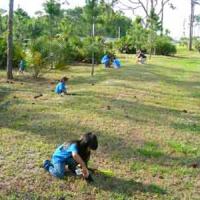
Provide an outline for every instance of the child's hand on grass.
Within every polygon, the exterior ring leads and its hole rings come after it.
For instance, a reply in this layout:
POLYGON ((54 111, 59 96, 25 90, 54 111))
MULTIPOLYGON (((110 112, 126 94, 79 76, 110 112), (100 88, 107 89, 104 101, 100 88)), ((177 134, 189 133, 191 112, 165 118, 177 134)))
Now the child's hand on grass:
POLYGON ((82 171, 84 179, 85 177, 86 179, 89 175, 89 172, 87 168, 83 168, 82 171))

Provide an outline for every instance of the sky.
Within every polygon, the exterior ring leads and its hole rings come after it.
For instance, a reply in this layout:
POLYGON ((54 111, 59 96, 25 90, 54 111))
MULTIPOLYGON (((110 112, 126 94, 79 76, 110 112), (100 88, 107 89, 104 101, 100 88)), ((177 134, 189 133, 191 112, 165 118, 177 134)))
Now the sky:
MULTIPOLYGON (((184 31, 186 36, 190 35, 189 34, 189 25, 190 5, 190 0, 171 0, 171 2, 175 5, 176 9, 175 10, 169 9, 171 8, 166 8, 164 15, 164 27, 165 29, 169 29, 170 33, 170 34, 174 39, 178 39, 183 36, 184 36, 184 31)), ((26 11, 31 15, 34 15, 35 11, 42 10, 42 4, 46 1, 44 0, 15 0, 14 3, 14 7, 15 9, 20 6, 22 8, 26 11)), ((83 6, 85 1, 86 0, 68 0, 69 4, 70 5, 64 4, 63 5, 64 8, 73 8, 77 6, 83 6)), ((0 0, 0 8, 2 8, 8 10, 8 8, 9 0, 0 0)), ((195 28, 194 33, 196 36, 200 36, 200 28, 195 28)), ((132 12, 128 11, 124 11, 126 16, 133 18, 132 12)), ((196 14, 200 13, 200 6, 196 6, 196 14)), ((61 2, 65 2, 65 0, 61 0, 61 2)), ((123 0, 124 3, 127 0, 123 0)))

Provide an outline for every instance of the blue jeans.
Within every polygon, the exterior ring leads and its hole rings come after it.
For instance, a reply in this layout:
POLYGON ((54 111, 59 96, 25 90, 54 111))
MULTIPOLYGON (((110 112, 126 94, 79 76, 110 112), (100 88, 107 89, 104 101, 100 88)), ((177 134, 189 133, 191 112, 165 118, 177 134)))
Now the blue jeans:
POLYGON ((77 162, 72 158, 68 158, 66 162, 54 163, 53 159, 52 162, 53 166, 50 166, 49 169, 50 174, 56 177, 60 178, 64 178, 65 174, 65 166, 68 165, 68 167, 74 174, 75 172, 75 168, 76 170, 77 162))

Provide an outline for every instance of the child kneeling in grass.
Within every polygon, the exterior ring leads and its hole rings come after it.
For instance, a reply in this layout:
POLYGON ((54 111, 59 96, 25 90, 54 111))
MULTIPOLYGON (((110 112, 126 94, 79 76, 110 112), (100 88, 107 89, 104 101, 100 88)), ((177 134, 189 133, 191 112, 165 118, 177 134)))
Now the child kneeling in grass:
POLYGON ((69 170, 70 170, 74 173, 76 173, 76 168, 77 170, 78 165, 80 165, 82 174, 84 178, 88 181, 94 181, 89 173, 87 166, 88 160, 89 162, 91 150, 96 150, 98 147, 98 143, 97 136, 90 132, 88 133, 87 133, 79 140, 72 141, 68 144, 64 144, 58 147, 53 154, 51 161, 49 160, 45 160, 43 164, 44 169, 45 169, 52 175, 59 178, 63 178, 65 174, 65 166, 67 165, 69 170))
POLYGON ((66 82, 67 84, 68 78, 67 77, 63 77, 60 81, 56 86, 55 91, 55 93, 60 94, 66 94, 67 92, 68 86, 67 88, 66 82))

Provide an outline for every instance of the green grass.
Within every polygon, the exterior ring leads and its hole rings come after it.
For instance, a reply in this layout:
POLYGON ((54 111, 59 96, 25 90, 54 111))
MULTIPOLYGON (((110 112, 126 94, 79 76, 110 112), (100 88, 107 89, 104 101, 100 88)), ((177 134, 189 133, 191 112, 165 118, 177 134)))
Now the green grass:
POLYGON ((190 167, 194 164, 200 165, 200 65, 200 55, 194 52, 190 53, 183 50, 174 57, 155 56, 146 65, 135 65, 133 56, 122 56, 123 68, 119 70, 105 69, 101 66, 96 67, 94 77, 90 77, 90 66, 72 66, 69 71, 52 71, 36 81, 27 74, 23 76, 17 76, 13 83, 6 83, 5 72, 0 70, 0 199, 113 199, 117 200, 138 199, 199 199, 199 179, 200 167, 190 167), (94 174, 95 183, 89 186, 84 180, 69 175, 63 180, 59 180, 52 177, 41 168, 42 161, 50 157, 57 146, 65 141, 78 138, 87 131, 94 131, 99 137, 99 149, 91 155, 90 166, 100 170, 94 174), (64 75, 69 76, 69 92, 76 94, 62 97, 54 94, 55 81, 64 75), (42 97, 34 99, 34 96, 43 93, 42 97))

